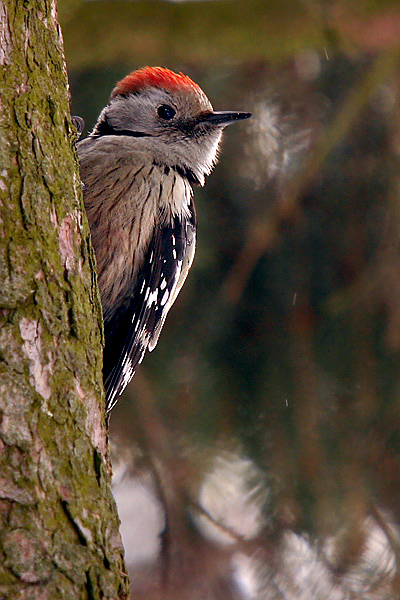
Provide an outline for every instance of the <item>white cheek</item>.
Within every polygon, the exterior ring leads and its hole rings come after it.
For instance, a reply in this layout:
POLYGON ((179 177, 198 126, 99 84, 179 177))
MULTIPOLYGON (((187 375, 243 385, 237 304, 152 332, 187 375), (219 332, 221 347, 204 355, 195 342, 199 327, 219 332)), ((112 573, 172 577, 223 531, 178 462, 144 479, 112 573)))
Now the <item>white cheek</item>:
POLYGON ((216 163, 218 156, 218 150, 222 135, 222 132, 219 132, 209 140, 207 146, 207 151, 205 156, 205 160, 203 164, 203 170, 206 175, 210 174, 212 170, 216 163))

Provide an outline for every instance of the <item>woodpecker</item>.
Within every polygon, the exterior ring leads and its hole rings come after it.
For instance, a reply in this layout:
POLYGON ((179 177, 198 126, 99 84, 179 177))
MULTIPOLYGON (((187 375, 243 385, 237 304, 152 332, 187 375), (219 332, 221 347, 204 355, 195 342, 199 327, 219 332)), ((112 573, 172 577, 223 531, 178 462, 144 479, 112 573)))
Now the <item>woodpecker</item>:
POLYGON ((181 289, 193 260, 196 241, 196 215, 193 200, 193 186, 203 186, 217 159, 218 148, 224 126, 252 116, 247 112, 215 111, 202 89, 187 76, 162 67, 146 67, 133 72, 117 83, 106 107, 102 110, 94 128, 87 138, 77 144, 85 207, 97 261, 98 279, 103 310, 105 339, 103 376, 106 392, 107 411, 112 408, 132 378, 146 351, 154 350, 167 314, 181 289))

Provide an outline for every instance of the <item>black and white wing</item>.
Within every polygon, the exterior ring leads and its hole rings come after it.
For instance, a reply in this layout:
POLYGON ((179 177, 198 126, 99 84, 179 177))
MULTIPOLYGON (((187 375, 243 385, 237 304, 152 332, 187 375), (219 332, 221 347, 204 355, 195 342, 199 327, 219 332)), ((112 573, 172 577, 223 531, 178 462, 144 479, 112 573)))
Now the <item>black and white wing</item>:
POLYGON ((189 208, 191 217, 175 216, 169 225, 159 226, 155 231, 136 281, 132 296, 124 310, 120 310, 112 320, 105 324, 104 379, 105 383, 107 411, 112 408, 134 375, 137 365, 141 363, 146 349, 153 350, 156 344, 167 314, 182 287, 194 257, 196 233, 196 218, 193 202, 189 208))

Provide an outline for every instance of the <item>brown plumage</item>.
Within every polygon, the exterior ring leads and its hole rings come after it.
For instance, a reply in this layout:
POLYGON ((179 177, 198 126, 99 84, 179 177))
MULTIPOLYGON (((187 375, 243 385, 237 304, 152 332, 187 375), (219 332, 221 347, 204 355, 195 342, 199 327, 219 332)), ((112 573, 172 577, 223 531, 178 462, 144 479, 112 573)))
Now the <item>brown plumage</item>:
POLYGON ((249 113, 215 112, 201 88, 186 76, 158 67, 147 67, 131 74, 118 83, 90 136, 77 144, 85 204, 97 259, 99 285, 103 309, 105 329, 104 374, 108 410, 112 407, 132 377, 146 350, 154 348, 167 314, 184 282, 193 259, 195 248, 196 217, 192 197, 192 185, 203 185, 215 162, 223 128, 234 121, 248 117, 249 113))

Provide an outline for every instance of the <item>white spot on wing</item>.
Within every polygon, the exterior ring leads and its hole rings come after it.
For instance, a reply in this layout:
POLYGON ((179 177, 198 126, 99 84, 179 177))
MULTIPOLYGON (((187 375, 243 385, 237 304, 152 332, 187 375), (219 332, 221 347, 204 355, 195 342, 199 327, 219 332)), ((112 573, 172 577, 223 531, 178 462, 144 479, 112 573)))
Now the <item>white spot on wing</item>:
POLYGON ((158 290, 156 289, 149 295, 147 303, 147 304, 150 308, 152 304, 157 302, 158 290))
POLYGON ((162 307, 163 306, 166 304, 166 303, 169 297, 169 291, 167 290, 166 289, 160 303, 162 307))
POLYGON ((134 370, 132 366, 132 362, 128 355, 127 354, 124 358, 122 368, 122 385, 124 390, 127 385, 128 385, 132 378, 134 374, 134 370))

